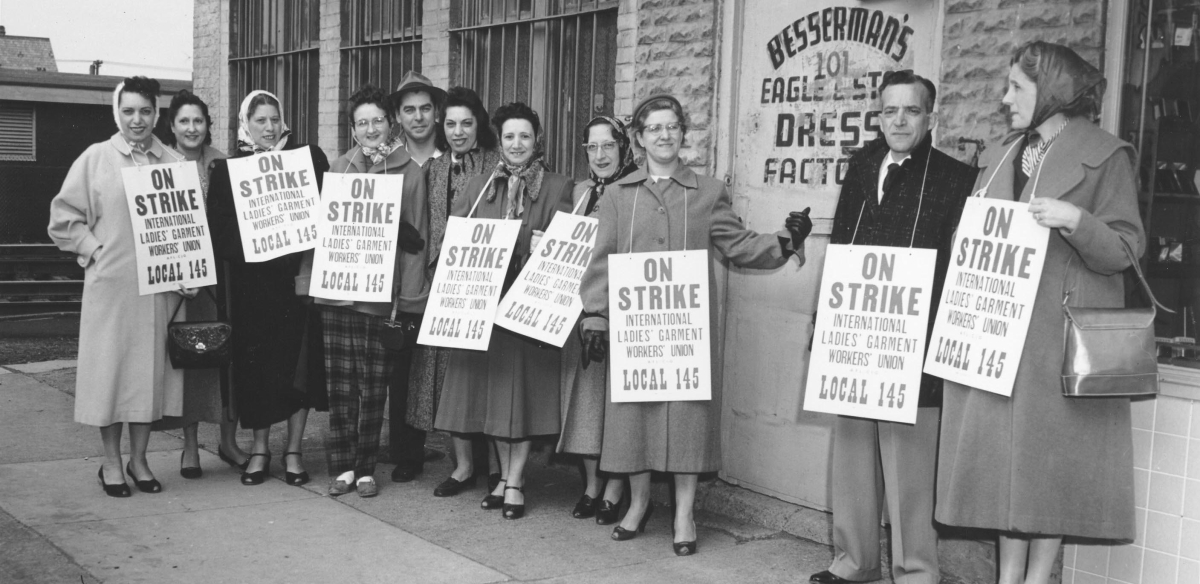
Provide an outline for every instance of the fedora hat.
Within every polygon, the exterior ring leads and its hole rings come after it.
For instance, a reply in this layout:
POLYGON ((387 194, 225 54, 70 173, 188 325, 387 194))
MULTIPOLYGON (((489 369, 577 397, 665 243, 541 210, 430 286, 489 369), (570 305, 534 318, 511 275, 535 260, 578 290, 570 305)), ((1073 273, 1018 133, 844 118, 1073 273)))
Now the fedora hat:
POLYGON ((436 105, 440 108, 444 102, 446 97, 446 92, 438 87, 433 86, 429 78, 426 77, 418 72, 410 70, 406 73, 393 93, 388 98, 389 104, 393 109, 397 107, 403 95, 407 93, 423 91, 429 94, 436 105))

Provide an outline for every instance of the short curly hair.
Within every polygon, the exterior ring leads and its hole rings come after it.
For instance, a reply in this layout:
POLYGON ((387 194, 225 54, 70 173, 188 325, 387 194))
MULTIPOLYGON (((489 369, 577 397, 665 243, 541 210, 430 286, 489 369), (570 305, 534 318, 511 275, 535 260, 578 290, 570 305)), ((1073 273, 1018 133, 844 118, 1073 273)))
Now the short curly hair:
POLYGON ((134 76, 123 80, 122 94, 127 93, 133 93, 141 96, 148 100, 157 109, 157 98, 160 93, 160 83, 155 79, 142 76, 134 76))
POLYGON ((352 128, 355 122, 354 117, 355 110, 364 105, 374 105, 384 111, 389 124, 394 124, 394 118, 391 110, 388 106, 388 96, 379 88, 368 83, 348 98, 346 113, 352 128))
POLYGON ((499 107, 493 116, 492 123, 498 135, 502 134, 502 130, 504 123, 510 120, 517 119, 526 120, 532 125, 536 139, 541 137, 541 126, 538 114, 531 108, 523 102, 513 102, 499 107))
POLYGON ((445 134, 445 114, 451 107, 464 107, 470 110, 476 121, 477 134, 476 139, 478 147, 487 150, 494 150, 498 144, 497 131, 492 128, 491 119, 478 95, 475 91, 465 87, 457 86, 449 89, 442 110, 442 120, 437 126, 437 147, 443 151, 449 151, 450 146, 445 134))
MULTIPOLYGON (((188 90, 183 88, 172 99, 168 108, 167 123, 169 128, 173 125, 175 119, 182 107, 189 105, 195 106, 200 109, 208 128, 203 144, 212 145, 212 122, 207 104, 200 98, 188 90)), ((167 131, 162 141, 169 146, 175 146, 177 141, 173 131, 167 131)))

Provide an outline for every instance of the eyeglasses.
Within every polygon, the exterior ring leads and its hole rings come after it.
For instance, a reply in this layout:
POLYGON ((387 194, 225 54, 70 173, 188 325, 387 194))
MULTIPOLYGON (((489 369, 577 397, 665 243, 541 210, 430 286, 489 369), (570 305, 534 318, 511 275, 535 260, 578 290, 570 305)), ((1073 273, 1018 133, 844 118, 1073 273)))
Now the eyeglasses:
POLYGON ((653 135, 658 135, 662 134, 664 130, 672 134, 679 133, 683 126, 677 122, 674 123, 666 124, 655 124, 646 126, 642 129, 646 134, 653 135))
POLYGON ((383 117, 376 117, 371 119, 360 119, 355 121, 354 126, 358 129, 365 129, 369 126, 376 127, 382 127, 388 124, 388 120, 383 117))
POLYGON ((598 143, 586 143, 582 145, 588 154, 595 154, 598 149, 610 154, 616 152, 618 148, 618 142, 610 140, 598 143))

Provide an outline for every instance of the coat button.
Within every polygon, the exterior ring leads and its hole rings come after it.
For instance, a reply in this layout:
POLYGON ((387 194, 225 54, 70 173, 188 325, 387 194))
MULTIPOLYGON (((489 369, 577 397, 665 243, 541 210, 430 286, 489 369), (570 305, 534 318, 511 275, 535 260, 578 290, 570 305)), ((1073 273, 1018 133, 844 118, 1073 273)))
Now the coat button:
POLYGON ((656 240, 658 244, 665 244, 665 238, 661 237, 658 237, 656 240))
POLYGON ((657 210, 660 214, 664 214, 666 209, 660 206, 657 210))

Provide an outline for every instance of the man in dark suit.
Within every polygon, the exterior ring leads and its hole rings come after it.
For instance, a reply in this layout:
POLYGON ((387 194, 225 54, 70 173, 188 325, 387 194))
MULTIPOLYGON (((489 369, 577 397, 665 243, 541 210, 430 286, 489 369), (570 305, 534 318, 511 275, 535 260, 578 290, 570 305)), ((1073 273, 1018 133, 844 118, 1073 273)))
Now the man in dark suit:
MULTIPOLYGON (((880 580, 880 521, 885 493, 892 538, 892 575, 897 584, 938 584, 937 535, 933 525, 936 463, 942 380, 924 374, 921 385, 916 425, 840 416, 835 420, 832 484, 834 559, 830 569, 812 575, 811 582, 822 584, 880 580)), ((885 74, 880 85, 882 138, 873 141, 851 159, 835 213, 830 243, 938 249, 932 303, 935 311, 947 270, 952 236, 978 170, 931 147, 936 91, 932 83, 908 70, 885 74)), ((930 330, 937 313, 929 321, 930 330)))

